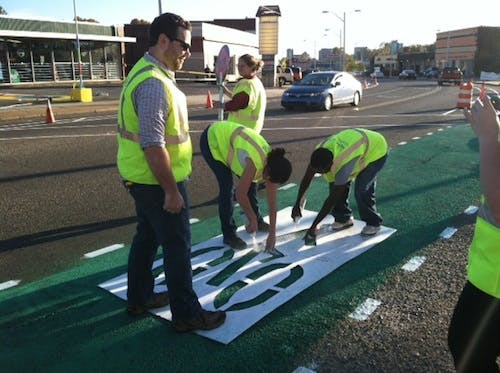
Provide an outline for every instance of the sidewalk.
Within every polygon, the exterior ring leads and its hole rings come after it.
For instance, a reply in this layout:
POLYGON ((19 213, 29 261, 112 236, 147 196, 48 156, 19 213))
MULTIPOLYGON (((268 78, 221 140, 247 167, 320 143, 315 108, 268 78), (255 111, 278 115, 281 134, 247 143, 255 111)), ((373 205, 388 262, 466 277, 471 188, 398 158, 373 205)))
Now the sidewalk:
MULTIPOLYGON (((96 114, 113 114, 117 112, 119 102, 118 97, 108 97, 96 96, 94 92, 94 101, 90 103, 76 102, 67 101, 65 102, 59 102, 55 99, 51 104, 56 120, 60 117, 96 114)), ((16 101, 12 100, 12 105, 0 107, 0 125, 13 121, 19 121, 45 118, 46 114, 46 98, 40 98, 37 102, 35 97, 34 102, 30 102, 17 104, 16 101)), ((205 92, 202 94, 191 94, 185 91, 187 100, 188 107, 205 107, 207 98, 207 87, 201 85, 195 88, 197 92, 205 92)), ((268 99, 280 97, 284 90, 283 88, 267 88, 266 92, 268 99)), ((218 92, 216 86, 209 86, 213 101, 218 100, 218 92)), ((194 91, 191 87, 188 91, 194 91)))

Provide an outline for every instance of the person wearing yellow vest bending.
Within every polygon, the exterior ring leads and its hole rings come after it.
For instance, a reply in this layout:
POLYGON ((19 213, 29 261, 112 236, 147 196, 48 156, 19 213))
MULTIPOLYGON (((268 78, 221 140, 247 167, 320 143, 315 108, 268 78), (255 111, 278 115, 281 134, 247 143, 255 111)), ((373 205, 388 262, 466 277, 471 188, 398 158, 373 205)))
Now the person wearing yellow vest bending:
POLYGON ((470 246, 467 270, 467 281, 455 307, 448 331, 448 343, 457 372, 500 372, 499 367, 496 362, 500 354, 500 120, 488 96, 482 101, 478 99, 470 110, 464 109, 464 115, 471 125, 479 140, 480 165, 480 178, 483 195, 482 202, 478 214, 473 238, 470 246))
POLYGON ((383 167, 387 158, 388 148, 385 138, 380 134, 374 131, 363 129, 348 129, 331 136, 317 146, 311 156, 310 162, 302 179, 295 204, 292 210, 292 219, 302 216, 300 202, 304 196, 315 174, 320 172, 329 183, 329 194, 323 205, 304 238, 308 244, 314 244, 317 226, 329 212, 335 217, 334 229, 338 230, 347 228, 353 225, 352 211, 349 206, 349 192, 351 183, 355 178, 355 195, 361 219, 367 223, 361 233, 365 235, 375 235, 380 229, 382 219, 376 208, 375 188, 377 174, 383 167))
POLYGON ((120 174, 135 203, 137 218, 137 228, 129 253, 128 266, 127 310, 130 315, 144 314, 148 309, 163 307, 170 304, 172 313, 173 329, 179 333, 199 329, 208 330, 219 326, 226 320, 224 311, 207 311, 202 309, 192 286, 192 274, 190 257, 191 243, 188 203, 185 181, 191 173, 192 146, 189 134, 186 97, 176 86, 174 74, 190 56, 191 23, 172 13, 164 13, 154 19, 150 27, 150 49, 134 66, 128 75, 121 92, 118 116, 118 144, 117 163, 120 174), (151 270, 159 244, 163 251, 163 263, 168 292, 154 293, 155 281, 151 270))
POLYGON ((236 198, 248 219, 246 230, 250 233, 265 230, 269 231, 266 243, 266 251, 273 252, 275 248, 277 204, 277 186, 287 181, 291 173, 291 162, 284 157, 285 151, 281 148, 272 149, 264 138, 252 130, 240 124, 224 121, 219 121, 209 126, 202 134, 200 140, 200 149, 205 160, 216 176, 219 187, 218 207, 224 243, 235 249, 244 249, 247 245, 236 233, 237 228, 233 216, 233 173, 240 179, 236 187, 236 198), (266 185, 267 200, 269 208, 269 226, 265 229, 261 229, 263 221, 259 211, 257 199, 252 196, 256 195, 252 190, 258 181, 264 181, 266 185))
POLYGON ((238 59, 238 69, 239 73, 242 77, 231 92, 224 84, 223 86, 225 94, 232 99, 223 105, 223 110, 229 112, 227 120, 231 122, 242 124, 260 133, 263 127, 267 100, 265 89, 257 74, 263 66, 263 61, 256 59, 253 55, 245 54, 238 59))

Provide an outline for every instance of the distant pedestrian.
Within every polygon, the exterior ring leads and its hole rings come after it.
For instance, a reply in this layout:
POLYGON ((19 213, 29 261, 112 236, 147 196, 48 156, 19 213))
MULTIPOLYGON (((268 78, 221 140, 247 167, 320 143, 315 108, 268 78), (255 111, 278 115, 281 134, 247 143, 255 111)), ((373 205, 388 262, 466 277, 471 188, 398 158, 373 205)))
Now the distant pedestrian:
POLYGON ((488 96, 484 96, 483 102, 477 100, 470 110, 464 110, 464 114, 478 138, 480 158, 480 180, 483 194, 482 201, 477 217, 474 234, 470 247, 467 271, 467 281, 456 305, 450 324, 448 334, 448 343, 457 372, 481 373, 486 372, 500 372, 499 367, 496 361, 500 355, 500 120, 488 96))
POLYGON ((349 194, 351 182, 355 179, 355 195, 361 219, 366 222, 366 226, 362 229, 361 234, 366 235, 375 235, 380 229, 382 218, 377 211, 375 194, 377 173, 383 168, 387 158, 388 148, 385 138, 380 134, 374 131, 363 129, 348 129, 331 136, 317 146, 313 152, 308 166, 299 188, 295 204, 292 210, 292 219, 302 216, 300 203, 316 173, 323 174, 329 185, 329 194, 319 212, 305 236, 306 243, 315 244, 317 225, 330 213, 335 217, 333 228, 337 230, 348 228, 353 225, 352 211, 349 206, 349 194))
POLYGON ((224 311, 207 311, 202 309, 192 286, 192 273, 190 257, 191 244, 188 198, 185 183, 191 173, 192 147, 189 131, 186 97, 176 86, 175 73, 190 56, 191 23, 172 13, 164 13, 154 19, 150 27, 150 46, 148 51, 134 66, 128 75, 122 90, 118 116, 118 148, 117 163, 120 174, 135 203, 137 218, 137 229, 129 252, 128 267, 127 311, 132 315, 142 314, 149 309, 163 307, 170 303, 174 331, 185 332, 198 329, 208 330, 219 326, 226 320, 224 311), (163 251, 163 265, 169 293, 154 293, 154 280, 152 266, 159 244, 163 251))
POLYGON ((291 173, 291 163, 285 156, 285 151, 281 148, 272 149, 264 138, 254 131, 240 124, 224 121, 219 121, 206 128, 200 137, 200 146, 203 157, 216 176, 219 187, 218 206, 223 238, 223 242, 234 249, 245 249, 247 245, 236 233, 237 228, 233 215, 233 173, 239 178, 235 195, 248 220, 246 227, 247 232, 252 233, 259 231, 265 231, 269 232, 266 244, 266 251, 273 252, 275 248, 277 209, 277 186, 287 181, 291 173), (254 190, 257 181, 264 181, 266 185, 266 192, 269 209, 269 225, 264 221, 259 209, 256 194, 254 190))

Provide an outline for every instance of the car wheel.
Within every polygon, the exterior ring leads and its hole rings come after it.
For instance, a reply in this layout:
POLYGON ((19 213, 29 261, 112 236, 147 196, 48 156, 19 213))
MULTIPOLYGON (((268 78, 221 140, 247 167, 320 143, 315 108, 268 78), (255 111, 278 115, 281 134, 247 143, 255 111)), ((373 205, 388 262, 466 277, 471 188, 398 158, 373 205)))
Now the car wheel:
POLYGON ((324 111, 328 111, 331 110, 333 101, 332 102, 332 97, 331 95, 327 95, 324 100, 323 105, 323 109, 324 111))
POLYGON ((359 92, 355 92, 354 97, 353 95, 353 100, 351 104, 353 106, 358 106, 360 101, 360 96, 359 92))

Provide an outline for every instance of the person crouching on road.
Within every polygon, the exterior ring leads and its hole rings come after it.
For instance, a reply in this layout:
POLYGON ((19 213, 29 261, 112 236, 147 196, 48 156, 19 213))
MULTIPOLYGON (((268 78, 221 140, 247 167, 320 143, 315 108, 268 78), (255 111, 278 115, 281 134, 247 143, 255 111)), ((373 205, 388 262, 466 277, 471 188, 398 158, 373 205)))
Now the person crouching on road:
POLYGON ((185 183, 191 172, 192 146, 189 131, 186 97, 175 85, 175 71, 181 69, 185 60, 190 57, 191 23, 172 13, 164 13, 154 19, 150 27, 150 49, 134 66, 128 75, 122 90, 118 115, 118 144, 117 165, 124 183, 134 200, 137 217, 137 229, 129 253, 128 266, 127 310, 130 315, 141 315, 149 309, 164 307, 170 303, 174 331, 185 332, 199 329, 206 330, 213 329, 224 323, 226 316, 225 311, 211 311, 203 310, 193 289, 190 252, 191 242, 187 193, 185 183), (163 251, 163 264, 168 292, 154 293, 154 281, 152 267, 159 244, 163 251))
POLYGON ((205 129, 200 138, 200 146, 203 157, 216 176, 219 187, 218 207, 224 243, 235 249, 245 249, 247 245, 236 233, 237 228, 233 216, 233 173, 240 178, 236 188, 236 198, 248 219, 246 227, 247 232, 265 231, 269 232, 266 242, 266 252, 274 252, 276 237, 277 201, 277 186, 285 182, 289 179, 292 169, 290 161, 284 157, 285 151, 281 148, 272 149, 264 138, 254 131, 240 124, 224 121, 214 123, 205 129), (262 180, 266 183, 266 191, 269 210, 269 224, 265 223, 259 211, 258 202, 252 189, 256 187, 256 182, 262 180))
POLYGON ((382 169, 387 159, 388 147, 385 138, 379 133, 364 129, 348 129, 331 136, 317 146, 311 156, 310 162, 301 181, 295 205, 292 210, 292 220, 302 216, 300 203, 316 172, 322 174, 329 183, 329 194, 323 205, 304 238, 307 243, 315 243, 317 225, 330 213, 334 216, 335 221, 332 227, 336 230, 344 229, 353 225, 352 211, 349 206, 349 194, 351 182, 355 179, 355 195, 361 219, 367 223, 360 234, 367 235, 375 235, 380 229, 382 219, 376 208, 376 201, 375 194, 377 173, 382 169))

